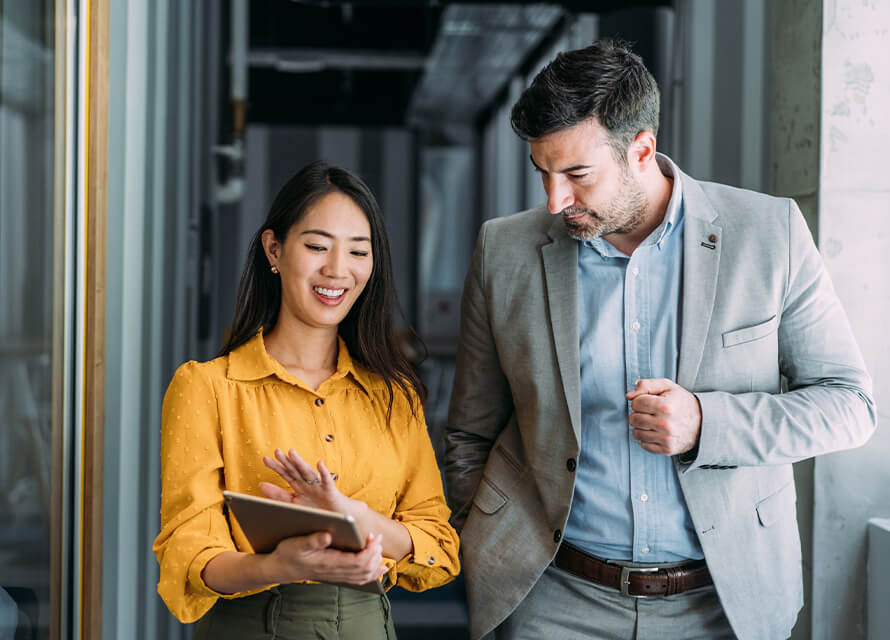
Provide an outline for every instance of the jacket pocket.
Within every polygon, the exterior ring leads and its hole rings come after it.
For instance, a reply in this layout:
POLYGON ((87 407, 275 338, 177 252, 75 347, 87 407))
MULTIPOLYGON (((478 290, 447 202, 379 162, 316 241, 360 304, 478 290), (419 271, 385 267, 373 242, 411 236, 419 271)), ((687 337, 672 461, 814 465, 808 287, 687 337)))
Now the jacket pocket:
POLYGON ((778 326, 778 317, 775 315, 768 320, 752 326, 722 333, 723 348, 726 348, 757 340, 767 336, 774 332, 778 326))
POLYGON ((499 453, 507 464, 515 470, 515 472, 520 474, 523 472, 523 468, 514 455, 509 452, 504 444, 500 443, 495 446, 495 453, 499 453))
POLYGON ((757 513, 760 524, 766 527, 771 525, 781 518, 795 513, 796 494, 794 482, 790 482, 771 495, 757 503, 756 508, 757 513))
POLYGON ((482 511, 487 514, 492 515, 501 509, 507 503, 507 497, 488 480, 483 476, 472 502, 482 511))

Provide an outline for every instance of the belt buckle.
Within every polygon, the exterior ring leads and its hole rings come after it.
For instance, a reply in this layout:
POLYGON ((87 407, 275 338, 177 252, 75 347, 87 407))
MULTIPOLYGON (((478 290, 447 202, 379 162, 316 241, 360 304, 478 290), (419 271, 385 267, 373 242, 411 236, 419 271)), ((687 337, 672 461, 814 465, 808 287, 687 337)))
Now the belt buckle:
POLYGON ((629 593, 630 575, 632 572, 645 573, 654 573, 658 571, 660 567, 633 567, 621 566, 620 581, 619 587, 621 595, 633 598, 644 598, 655 597, 657 596, 642 594, 644 595, 634 595, 629 593))

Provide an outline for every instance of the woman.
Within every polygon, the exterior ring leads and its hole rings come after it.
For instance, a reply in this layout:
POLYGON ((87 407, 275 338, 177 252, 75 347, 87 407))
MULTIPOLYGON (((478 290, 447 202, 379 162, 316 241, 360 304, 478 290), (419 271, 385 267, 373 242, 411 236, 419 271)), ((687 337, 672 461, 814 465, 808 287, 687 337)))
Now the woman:
POLYGON ((422 385, 394 343, 391 321, 394 292, 388 243, 377 204, 365 184, 346 171, 318 162, 304 168, 283 187, 250 247, 247 266, 241 280, 232 332, 219 357, 207 363, 188 362, 178 369, 166 393, 163 410, 161 531, 153 546, 161 568, 158 591, 173 614, 184 623, 200 619, 195 638, 395 638, 386 597, 328 583, 362 584, 383 577, 384 583, 418 591, 444 584, 458 575, 458 537, 449 524, 439 473, 421 412, 422 385), (222 508, 223 489, 265 496, 351 514, 368 541, 360 553, 334 550, 327 532, 286 539, 270 554, 253 554, 239 526, 222 508))

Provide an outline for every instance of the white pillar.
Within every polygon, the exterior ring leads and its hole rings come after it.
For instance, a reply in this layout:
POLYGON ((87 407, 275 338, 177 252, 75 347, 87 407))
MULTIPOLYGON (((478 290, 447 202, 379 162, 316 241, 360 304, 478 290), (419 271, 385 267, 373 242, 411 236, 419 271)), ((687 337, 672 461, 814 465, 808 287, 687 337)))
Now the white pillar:
MULTIPOLYGON (((874 381, 874 394, 882 423, 890 416, 890 346, 885 325, 890 305, 890 182, 887 178, 886 148, 890 147, 890 67, 885 63, 890 46, 890 3, 855 0, 834 0, 823 3, 821 132, 820 141, 821 159, 819 197, 819 246, 835 286, 848 315, 874 381)), ((812 637, 816 640, 865 638, 866 523, 870 517, 890 517, 890 464, 890 430, 879 428, 872 440, 862 448, 816 459, 815 473, 812 637)))

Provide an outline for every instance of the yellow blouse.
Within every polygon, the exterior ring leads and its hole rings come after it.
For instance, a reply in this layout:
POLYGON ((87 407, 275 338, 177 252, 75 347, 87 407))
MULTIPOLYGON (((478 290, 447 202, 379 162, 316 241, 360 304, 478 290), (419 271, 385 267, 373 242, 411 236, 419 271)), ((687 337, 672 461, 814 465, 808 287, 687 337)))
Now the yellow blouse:
POLYGON ((207 612, 219 597, 240 597, 263 589, 226 595, 211 590, 200 577, 203 569, 214 556, 229 550, 253 551, 236 521, 223 514, 223 489, 262 496, 258 483, 265 481, 288 487, 277 474, 263 465, 262 456, 293 447, 311 466, 323 459, 343 495, 366 502, 371 508, 404 524, 414 544, 414 553, 398 562, 387 559, 389 583, 417 592, 451 581, 459 572, 458 535, 448 523, 450 512, 444 501, 441 479, 418 400, 416 416, 412 415, 406 396, 396 391, 390 424, 386 424, 387 393, 381 378, 353 361, 341 339, 336 373, 314 390, 289 372, 266 351, 260 334, 229 354, 206 363, 188 362, 178 369, 166 393, 163 406, 161 447, 162 469, 161 530, 153 545, 160 567, 158 591, 172 613, 183 622, 195 621, 207 612))

